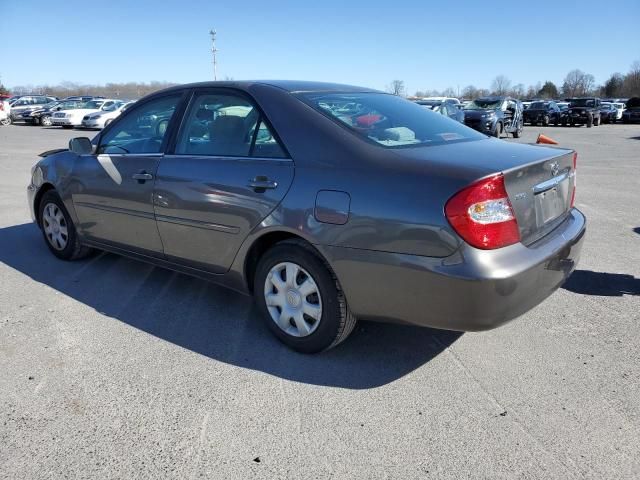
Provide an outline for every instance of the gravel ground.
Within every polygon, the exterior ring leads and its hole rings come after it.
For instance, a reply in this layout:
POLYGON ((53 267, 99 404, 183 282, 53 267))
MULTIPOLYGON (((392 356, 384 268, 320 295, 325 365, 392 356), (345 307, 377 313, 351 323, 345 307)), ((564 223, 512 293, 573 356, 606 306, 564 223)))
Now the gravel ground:
POLYGON ((577 206, 588 216, 589 230, 580 266, 565 288, 516 321, 492 332, 464 334, 361 322, 349 340, 329 353, 308 357, 288 350, 271 337, 248 299, 205 282, 105 253, 86 261, 66 263, 53 258, 30 219, 24 195, 30 169, 40 151, 63 146, 77 132, 17 125, 0 128, 0 479, 65 478, 235 478, 447 478, 632 479, 640 475, 640 125, 608 125, 591 128, 526 127, 522 142, 532 142, 540 131, 579 151, 577 206))

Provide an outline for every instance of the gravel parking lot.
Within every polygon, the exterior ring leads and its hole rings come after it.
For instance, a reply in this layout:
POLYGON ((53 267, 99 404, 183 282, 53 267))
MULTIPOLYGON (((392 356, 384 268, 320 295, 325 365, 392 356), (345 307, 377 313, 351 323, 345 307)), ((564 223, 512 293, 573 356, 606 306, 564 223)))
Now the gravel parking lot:
POLYGON ((640 125, 606 125, 593 128, 526 127, 522 142, 533 142, 540 131, 579 152, 577 206, 588 216, 589 228, 580 266, 567 285, 538 307, 509 325, 490 332, 466 334, 361 322, 348 342, 325 354, 310 357, 289 351, 271 336, 247 298, 202 281, 109 254, 74 263, 61 262, 49 253, 36 227, 30 221, 25 191, 31 167, 41 151, 65 146, 69 138, 84 134, 60 129, 14 125, 0 129, 0 479, 63 478, 451 478, 632 479, 640 474, 640 125))

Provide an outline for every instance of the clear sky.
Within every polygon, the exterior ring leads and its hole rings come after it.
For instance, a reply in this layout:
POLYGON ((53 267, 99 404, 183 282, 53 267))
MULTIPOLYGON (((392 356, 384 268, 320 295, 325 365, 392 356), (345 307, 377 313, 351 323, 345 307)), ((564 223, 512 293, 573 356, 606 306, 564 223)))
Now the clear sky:
POLYGON ((504 74, 514 83, 528 85, 547 80, 560 84, 568 71, 577 68, 594 75, 598 84, 604 82, 612 72, 627 72, 633 60, 640 60, 640 0, 598 1, 510 1, 494 2, 466 0, 434 2, 423 0, 341 0, 299 1, 255 0, 124 0, 90 1, 0 0, 0 79, 6 86, 52 84, 68 81, 87 83, 164 80, 180 83, 213 79, 208 30, 214 26, 218 32, 219 79, 292 79, 334 81, 383 89, 392 79, 404 79, 409 94, 418 90, 490 86, 495 75, 504 74))

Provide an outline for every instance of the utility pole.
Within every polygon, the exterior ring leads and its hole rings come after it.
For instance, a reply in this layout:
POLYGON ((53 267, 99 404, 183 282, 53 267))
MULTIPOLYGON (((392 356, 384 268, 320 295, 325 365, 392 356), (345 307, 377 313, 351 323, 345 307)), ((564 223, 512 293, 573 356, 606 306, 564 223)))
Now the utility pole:
POLYGON ((212 53, 213 65, 214 81, 217 81, 217 61, 216 54, 218 50, 217 49, 215 45, 216 37, 216 31, 212 29, 209 33, 211 37, 212 44, 211 51, 212 53))

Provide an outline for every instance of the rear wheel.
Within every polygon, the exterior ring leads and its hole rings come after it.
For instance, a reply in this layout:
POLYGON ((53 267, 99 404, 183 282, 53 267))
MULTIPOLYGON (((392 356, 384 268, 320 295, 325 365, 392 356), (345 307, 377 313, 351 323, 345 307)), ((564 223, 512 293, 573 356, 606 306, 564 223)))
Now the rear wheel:
POLYGON ((44 238, 47 245, 52 253, 57 257, 64 260, 74 260, 86 257, 92 253, 93 249, 83 246, 79 240, 72 220, 59 196, 54 190, 46 191, 40 202, 39 209, 39 217, 44 238))
POLYGON ((587 123, 586 124, 587 128, 591 128, 593 125, 594 120, 593 117, 589 116, 587 119, 587 123))
POLYGON ((51 126, 52 124, 50 116, 43 116, 42 118, 41 116, 40 122, 42 126, 51 126))
POLYGON ((355 326, 356 320, 349 310, 343 293, 337 280, 327 264, 319 256, 312 247, 300 241, 287 241, 278 244, 265 253, 258 263, 254 284, 254 296, 268 327, 276 337, 292 349, 306 353, 316 353, 334 347, 347 338, 355 326))
POLYGON ((492 136, 497 137, 495 138, 500 138, 502 131, 502 126, 500 122, 496 122, 496 124, 493 133, 492 131, 492 136))
POLYGON ((8 115, 7 117, 0 120, 0 125, 7 126, 11 124, 11 119, 8 115))
POLYGON ((542 125, 544 126, 548 126, 550 122, 550 119, 548 115, 545 115, 543 118, 542 125))
POLYGON ((595 119, 594 117, 593 124, 595 126, 599 126, 601 122, 601 117, 596 117, 595 119))

